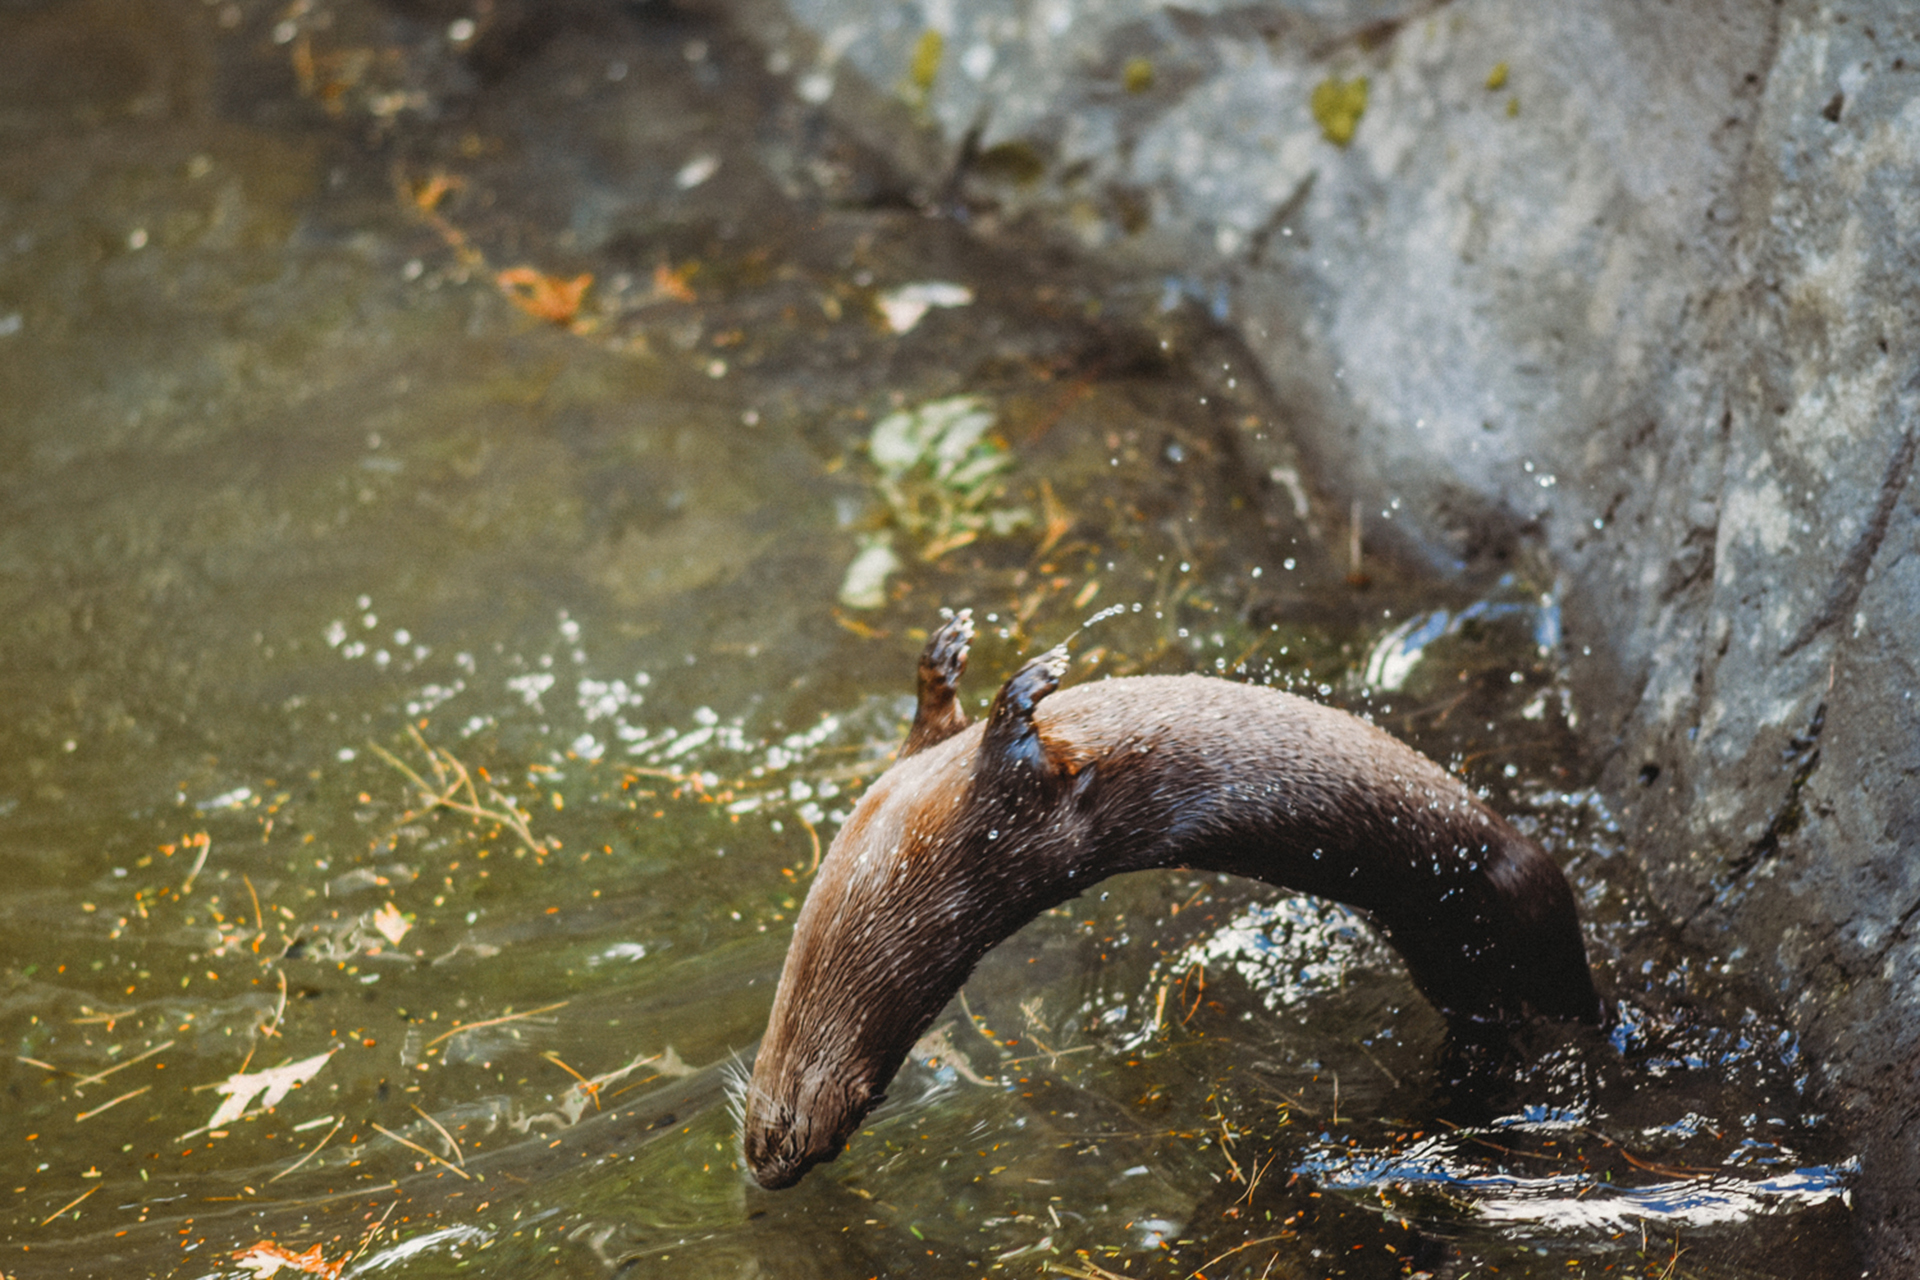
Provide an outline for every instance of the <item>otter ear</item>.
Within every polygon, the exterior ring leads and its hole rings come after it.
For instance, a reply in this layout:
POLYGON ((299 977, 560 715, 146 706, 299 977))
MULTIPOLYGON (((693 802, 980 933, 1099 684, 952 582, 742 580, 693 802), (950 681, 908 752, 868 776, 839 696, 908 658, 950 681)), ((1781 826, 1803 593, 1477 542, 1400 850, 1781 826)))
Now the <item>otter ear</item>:
POLYGON ((957 684, 965 670, 974 631, 970 608, 949 614, 945 622, 933 632, 918 662, 918 703, 913 725, 899 754, 902 759, 935 745, 966 728, 969 722, 956 697, 957 684))
POLYGON ((1002 773, 1013 770, 1049 777, 1054 771, 1032 719, 1038 703, 1058 688, 1061 678, 1071 661, 1064 643, 1027 662, 1001 688, 990 707, 979 755, 978 770, 1002 773))

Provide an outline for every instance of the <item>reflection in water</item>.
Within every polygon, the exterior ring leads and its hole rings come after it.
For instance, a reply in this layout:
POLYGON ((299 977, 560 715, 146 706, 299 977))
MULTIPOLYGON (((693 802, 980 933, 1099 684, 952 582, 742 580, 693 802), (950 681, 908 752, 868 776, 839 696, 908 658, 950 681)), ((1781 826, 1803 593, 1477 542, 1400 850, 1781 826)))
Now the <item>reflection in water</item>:
POLYGON ((493 1234, 475 1227, 455 1226, 425 1233, 399 1244, 370 1254, 356 1264, 348 1274, 357 1275, 378 1273, 425 1254, 443 1253, 451 1260, 462 1261, 467 1255, 462 1246, 469 1252, 493 1243, 493 1234))
POLYGON ((1638 1224, 1737 1227, 1763 1215, 1789 1212, 1839 1199, 1851 1203, 1845 1185, 1854 1170, 1818 1166, 1755 1182, 1697 1179, 1618 1191, 1594 1198, 1590 1183, 1545 1180, 1529 1185, 1516 1180, 1503 1196, 1483 1199, 1478 1208, 1487 1219, 1500 1223, 1532 1222, 1551 1226, 1555 1232, 1593 1231, 1613 1234, 1638 1224))
POLYGON ((1846 1187, 1854 1167, 1814 1166, 1755 1181, 1705 1174, 1637 1187, 1615 1187, 1595 1177, 1571 1176, 1528 1177, 1492 1172, 1454 1137, 1430 1138, 1403 1151, 1366 1151, 1330 1146, 1314 1149, 1296 1169, 1330 1187, 1355 1192, 1431 1190, 1459 1203, 1468 1218, 1503 1227, 1549 1227, 1554 1234, 1592 1233, 1607 1239, 1643 1223, 1652 1226, 1739 1227, 1765 1215, 1786 1213, 1850 1197, 1846 1187))

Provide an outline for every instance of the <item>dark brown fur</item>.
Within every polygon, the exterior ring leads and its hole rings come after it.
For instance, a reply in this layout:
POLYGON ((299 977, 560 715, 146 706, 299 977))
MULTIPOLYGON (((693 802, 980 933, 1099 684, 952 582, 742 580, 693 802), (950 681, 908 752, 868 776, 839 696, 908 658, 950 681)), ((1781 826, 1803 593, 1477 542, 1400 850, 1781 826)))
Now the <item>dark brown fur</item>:
POLYGON ((831 846, 801 913, 746 1099, 745 1150, 755 1178, 770 1189, 794 1184, 810 1166, 836 1156, 928 1026, 985 953, 1038 914, 1118 872, 1177 865, 1243 875, 1362 908, 1399 951, 1420 991, 1453 1020, 1508 1023, 1533 1014, 1594 1021, 1600 1014, 1570 889, 1558 868, 1451 775, 1382 731, 1351 716, 1274 690, 1200 676, 1119 678, 1054 692, 1067 661, 1061 649, 1028 663, 1000 690, 984 723, 969 727, 953 696, 972 630, 964 612, 935 634, 921 660, 919 711, 900 759, 867 792, 831 846))

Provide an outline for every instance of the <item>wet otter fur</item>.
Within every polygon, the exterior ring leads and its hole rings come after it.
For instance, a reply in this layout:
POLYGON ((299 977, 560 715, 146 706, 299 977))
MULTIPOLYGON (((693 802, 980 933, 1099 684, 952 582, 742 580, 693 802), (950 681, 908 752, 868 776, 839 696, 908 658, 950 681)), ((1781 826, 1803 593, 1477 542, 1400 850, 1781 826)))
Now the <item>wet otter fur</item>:
POLYGON ((1060 690, 1064 646, 1025 663, 998 692, 983 723, 970 725, 954 697, 973 631, 964 611, 933 634, 919 662, 919 709, 897 762, 867 791, 832 844, 801 912, 745 1099, 744 1148, 753 1177, 767 1189, 794 1185, 813 1165, 835 1158, 901 1066, 911 1046, 960 988, 981 956, 1039 914, 1119 872, 1180 866, 1246 876, 1362 909, 1401 955, 1420 992, 1456 1024, 1511 1024, 1533 1015, 1597 1022, 1601 1014, 1570 889, 1558 866, 1438 765, 1360 719, 1279 691, 1202 676, 1117 678, 1060 690))

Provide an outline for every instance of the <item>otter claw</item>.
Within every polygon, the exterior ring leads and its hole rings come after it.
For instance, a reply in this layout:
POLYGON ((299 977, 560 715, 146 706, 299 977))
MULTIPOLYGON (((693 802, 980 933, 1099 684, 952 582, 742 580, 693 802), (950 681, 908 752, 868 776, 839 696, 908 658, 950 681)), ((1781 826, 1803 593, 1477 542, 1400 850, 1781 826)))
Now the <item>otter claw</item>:
POLYGON ((1003 699, 1008 703, 1008 710, 1027 719, 1039 701, 1056 690, 1071 661, 1066 644, 1063 643, 1029 661, 1009 679, 996 702, 995 713, 1003 699))

